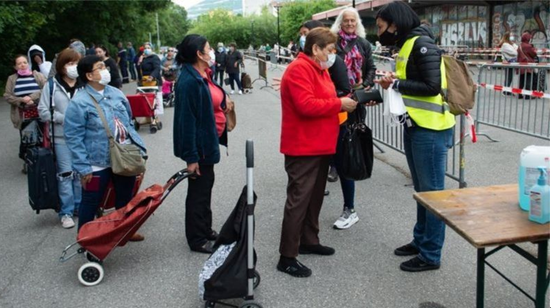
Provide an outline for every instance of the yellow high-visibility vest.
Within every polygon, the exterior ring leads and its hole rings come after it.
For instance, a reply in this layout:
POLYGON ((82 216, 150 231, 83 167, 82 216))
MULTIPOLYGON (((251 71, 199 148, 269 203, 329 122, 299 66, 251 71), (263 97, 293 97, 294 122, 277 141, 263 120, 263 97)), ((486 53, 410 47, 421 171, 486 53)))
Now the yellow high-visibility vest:
MULTIPOLYGON (((438 131, 448 129, 455 125, 455 119, 454 115, 450 113, 448 104, 444 100, 441 94, 433 96, 422 96, 402 95, 403 100, 406 107, 407 112, 417 125, 421 127, 438 131)), ((419 37, 418 35, 407 40, 401 49, 396 60, 396 75, 399 80, 403 80, 407 79, 406 72, 407 63, 415 42, 419 37)), ((441 76, 442 80, 441 85, 443 89, 447 89, 447 82, 445 72, 445 67, 443 61, 441 61, 441 76)))

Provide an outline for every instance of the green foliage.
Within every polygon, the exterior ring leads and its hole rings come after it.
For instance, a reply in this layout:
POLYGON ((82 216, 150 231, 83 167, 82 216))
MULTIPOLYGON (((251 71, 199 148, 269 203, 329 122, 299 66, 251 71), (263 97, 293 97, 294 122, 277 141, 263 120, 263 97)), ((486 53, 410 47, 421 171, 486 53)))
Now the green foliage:
POLYGON ((312 1, 300 0, 301 1, 288 2, 280 8, 280 21, 281 43, 282 46, 286 46, 289 40, 296 40, 298 36, 300 26, 306 21, 311 20, 313 15, 336 7, 335 0, 316 0, 312 1))
POLYGON ((48 62, 52 60, 55 54, 67 46, 71 38, 78 38, 88 46, 92 43, 105 45, 113 55, 116 55, 116 44, 120 41, 124 42, 131 41, 137 47, 148 40, 151 32, 153 44, 157 42, 155 12, 159 17, 160 38, 162 45, 174 46, 181 41, 190 27, 185 9, 174 4, 169 0, 111 1, 87 1, 65 0, 56 1, 40 0, 31 1, 0 1, 0 36, 3 42, 3 51, 0 55, 0 80, 6 80, 7 76, 13 72, 13 57, 17 54, 26 54, 29 47, 34 44, 38 44, 45 50, 48 62))
POLYGON ((276 18, 269 13, 267 9, 263 9, 260 15, 253 15, 245 17, 241 15, 234 15, 229 11, 221 9, 217 9, 201 16, 193 24, 189 33, 193 33, 202 35, 206 37, 211 45, 216 46, 217 42, 222 42, 226 45, 234 41, 239 48, 247 48, 251 43, 254 46, 269 43, 273 44, 276 40, 277 35, 276 30, 276 18))

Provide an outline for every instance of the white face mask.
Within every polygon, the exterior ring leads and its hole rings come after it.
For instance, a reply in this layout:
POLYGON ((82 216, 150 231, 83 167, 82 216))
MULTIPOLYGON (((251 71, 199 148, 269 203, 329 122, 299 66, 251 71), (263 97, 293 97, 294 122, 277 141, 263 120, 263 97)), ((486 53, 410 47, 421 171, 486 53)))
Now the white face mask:
POLYGON ((336 58, 336 54, 330 53, 328 56, 328 60, 326 61, 320 61, 319 63, 322 70, 329 69, 335 62, 336 58))
POLYGON ((106 86, 107 85, 111 82, 111 76, 108 70, 106 69, 104 69, 100 71, 101 78, 98 82, 102 85, 106 86))
POLYGON ((306 40, 306 36, 304 35, 302 35, 299 40, 299 44, 301 49, 305 49, 304 48, 306 40))
POLYGON ((211 49, 208 54, 210 58, 208 61, 206 61, 209 67, 213 66, 215 63, 215 54, 214 50, 211 49))
POLYGON ((70 65, 65 67, 66 71, 66 74, 68 78, 73 79, 73 80, 78 78, 79 75, 77 69, 77 65, 70 65))

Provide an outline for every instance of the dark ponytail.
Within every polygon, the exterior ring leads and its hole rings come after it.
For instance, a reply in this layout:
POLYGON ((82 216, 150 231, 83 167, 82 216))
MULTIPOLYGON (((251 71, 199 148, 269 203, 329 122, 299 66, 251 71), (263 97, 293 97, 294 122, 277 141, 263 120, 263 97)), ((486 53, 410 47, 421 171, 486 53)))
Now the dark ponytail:
POLYGON ((190 34, 185 36, 183 40, 177 47, 178 52, 176 58, 177 63, 181 65, 186 63, 191 64, 195 64, 198 60, 197 55, 197 51, 203 52, 207 42, 207 39, 203 36, 196 34, 190 34))

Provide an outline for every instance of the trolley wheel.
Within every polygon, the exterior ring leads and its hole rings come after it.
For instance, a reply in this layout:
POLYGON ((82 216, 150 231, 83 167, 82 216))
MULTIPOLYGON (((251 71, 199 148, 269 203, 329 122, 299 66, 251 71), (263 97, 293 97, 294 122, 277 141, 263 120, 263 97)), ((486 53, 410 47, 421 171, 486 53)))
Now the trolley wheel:
POLYGON ((158 129, 157 129, 156 125, 151 125, 150 128, 150 132, 151 134, 155 134, 156 133, 158 129))
POLYGON ((246 300, 238 307, 241 308, 262 308, 262 305, 254 301, 250 300, 246 300))
POLYGON ((205 306, 203 307, 207 308, 211 308, 215 307, 215 302, 210 301, 206 301, 205 304, 205 306))
POLYGON ((134 126, 136 131, 138 131, 140 127, 140 124, 137 119, 134 119, 134 126))
POLYGON ((100 283, 104 276, 104 271, 102 265, 94 262, 90 262, 81 266, 78 272, 78 278, 81 284, 88 286, 94 286, 100 283))
POLYGON ((88 261, 97 263, 101 264, 101 260, 98 259, 91 254, 87 251, 85 251, 84 254, 86 258, 88 261))
POLYGON ((157 126, 158 130, 162 130, 163 126, 162 122, 161 121, 157 121, 157 126))
POLYGON ((255 289, 259 286, 261 279, 259 272, 256 269, 254 272, 253 285, 253 289, 255 289))

